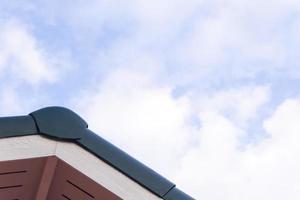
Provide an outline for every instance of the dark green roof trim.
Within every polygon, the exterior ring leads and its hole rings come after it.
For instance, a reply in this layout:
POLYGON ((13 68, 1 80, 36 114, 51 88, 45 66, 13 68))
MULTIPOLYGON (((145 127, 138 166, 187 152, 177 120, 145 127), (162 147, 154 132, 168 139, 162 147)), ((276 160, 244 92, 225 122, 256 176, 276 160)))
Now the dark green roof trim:
POLYGON ((28 135, 38 134, 38 130, 36 128, 35 122, 31 116, 20 116, 16 117, 6 117, 0 118, 0 138, 11 137, 21 136, 28 135))
POLYGON ((30 114, 34 119, 38 129, 39 133, 42 134, 60 139, 72 140, 76 140, 85 137, 88 125, 81 117, 74 112, 68 109, 60 107, 48 107, 35 111, 30 114))
POLYGON ((76 143, 130 178, 156 195, 166 200, 193 200, 193 198, 187 195, 176 188, 174 184, 143 164, 88 129, 87 123, 79 116, 71 110, 61 107, 47 107, 34 112, 27 116, 9 117, 0 118, 0 138, 12 137, 38 134, 58 140, 65 140, 76 143))
POLYGON ((173 190, 169 190, 171 191, 167 193, 164 197, 165 200, 194 200, 193 198, 183 192, 176 188, 171 189, 173 190))
POLYGON ((107 141, 95 134, 90 131, 90 134, 88 134, 77 142, 86 149, 98 156, 103 160, 132 179, 136 181, 156 194, 162 198, 174 184, 169 181, 141 163, 107 141))

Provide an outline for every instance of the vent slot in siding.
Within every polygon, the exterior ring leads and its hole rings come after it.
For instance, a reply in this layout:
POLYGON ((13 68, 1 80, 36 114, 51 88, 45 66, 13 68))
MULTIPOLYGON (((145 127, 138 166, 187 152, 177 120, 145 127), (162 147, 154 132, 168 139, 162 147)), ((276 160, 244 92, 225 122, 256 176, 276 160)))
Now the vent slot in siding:
POLYGON ((62 197, 65 199, 70 200, 72 199, 66 196, 67 195, 62 194, 62 197))
POLYGON ((0 176, 3 175, 17 174, 21 173, 25 173, 28 171, 24 170, 21 170, 23 171, 19 171, 5 172, 0 172, 0 176))
POLYGON ((95 197, 91 194, 85 190, 73 183, 69 180, 67 180, 67 184, 68 183, 71 185, 85 194, 89 196, 89 197, 94 199, 95 197))
POLYGON ((0 190, 15 188, 18 188, 24 186, 21 184, 17 184, 21 182, 17 181, 17 178, 19 174, 22 174, 28 172, 25 170, 21 170, 19 171, 14 171, 0 172, 0 180, 2 180, 0 186, 0 190), (9 182, 11 183, 6 183, 9 182), (6 185, 7 184, 9 185, 6 185))
POLYGON ((40 157, 36 158, 32 158, 15 160, 0 161, 0 200, 31 200, 35 199, 35 195, 37 191, 40 182, 40 178, 42 174, 45 165, 46 157, 40 157))
POLYGON ((24 186, 22 185, 15 185, 11 186, 4 186, 0 187, 0 189, 5 189, 16 188, 24 186))

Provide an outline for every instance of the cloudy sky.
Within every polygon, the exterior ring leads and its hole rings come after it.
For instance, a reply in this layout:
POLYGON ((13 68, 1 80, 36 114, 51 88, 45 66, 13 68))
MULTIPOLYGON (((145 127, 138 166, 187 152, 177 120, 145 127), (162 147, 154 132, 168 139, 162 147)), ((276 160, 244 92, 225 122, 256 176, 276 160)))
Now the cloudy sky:
POLYGON ((54 0, 48 1, 0 0, 0 116, 27 114, 41 107, 53 105, 65 106, 74 110, 89 122, 90 128, 174 182, 180 188, 198 199, 213 200, 283 200, 298 200, 300 196, 300 63, 300 0, 272 0, 268 1, 252 0, 131 0, 124 1, 112 0, 54 0))

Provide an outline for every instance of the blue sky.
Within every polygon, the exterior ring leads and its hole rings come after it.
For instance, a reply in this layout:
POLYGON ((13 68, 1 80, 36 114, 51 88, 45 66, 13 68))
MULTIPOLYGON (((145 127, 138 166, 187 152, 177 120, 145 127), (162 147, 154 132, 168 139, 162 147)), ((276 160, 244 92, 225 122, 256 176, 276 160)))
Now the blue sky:
POLYGON ((47 1, 3 0, 0 5, 0 112, 2 116, 26 114, 41 107, 52 105, 68 106, 84 117, 90 123, 90 128, 178 184, 178 186, 198 199, 219 200, 282 199, 295 200, 300 197, 300 176, 299 172, 300 112, 300 55, 300 2, 296 0, 247 1, 241 0, 193 0, 153 1, 131 0, 125 2, 115 0, 67 1, 47 1))

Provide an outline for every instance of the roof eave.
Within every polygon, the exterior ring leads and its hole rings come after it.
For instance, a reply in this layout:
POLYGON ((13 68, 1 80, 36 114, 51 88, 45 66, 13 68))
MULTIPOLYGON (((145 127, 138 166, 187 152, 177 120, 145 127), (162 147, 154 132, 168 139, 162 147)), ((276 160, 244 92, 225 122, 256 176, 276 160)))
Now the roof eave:
POLYGON ((156 195, 167 200, 192 200, 192 198, 176 188, 174 183, 171 182, 151 169, 135 159, 120 149, 110 143, 98 135, 89 130, 86 122, 74 112, 66 108, 60 107, 47 107, 34 112, 29 115, 24 116, 8 117, 0 118, 0 138, 14 137, 38 134, 58 140, 64 140, 76 143, 108 164, 130 178, 156 195))

